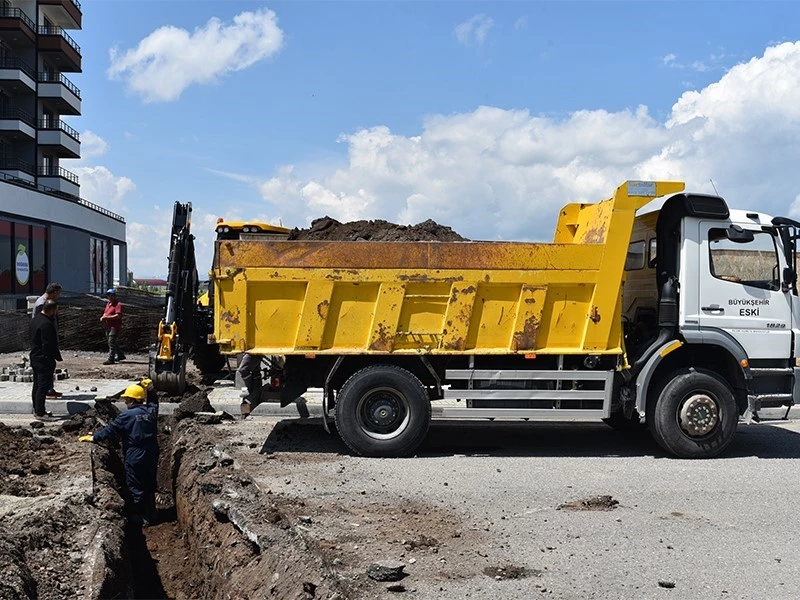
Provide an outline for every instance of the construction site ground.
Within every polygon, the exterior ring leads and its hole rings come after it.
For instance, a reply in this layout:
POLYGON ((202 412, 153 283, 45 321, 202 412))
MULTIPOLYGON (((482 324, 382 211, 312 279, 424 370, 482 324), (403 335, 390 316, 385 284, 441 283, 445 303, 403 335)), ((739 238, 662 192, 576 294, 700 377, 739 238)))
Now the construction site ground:
MULTIPOLYGON (((0 598, 395 598, 445 599, 552 598, 788 599, 800 597, 800 566, 795 545, 800 533, 795 504, 799 496, 800 422, 794 408, 789 420, 741 424, 734 444, 719 458, 697 462, 665 457, 645 432, 625 435, 600 423, 458 422, 435 420, 418 456, 404 459, 371 459, 352 456, 335 435, 326 433, 318 416, 301 420, 290 406, 281 415, 261 407, 247 420, 210 420, 191 413, 226 403, 233 405, 238 395, 229 382, 173 400, 188 410, 161 410, 158 523, 140 530, 127 523, 119 457, 114 448, 77 442, 79 436, 97 429, 113 415, 112 404, 85 400, 92 410, 85 418, 61 414, 54 423, 36 424, 24 414, 2 412, 7 395, 24 393, 24 383, 0 387, 0 434, 0 598)), ((106 380, 113 388, 141 376, 146 368, 145 355, 135 355, 109 372, 100 353, 76 353, 68 380, 56 382, 62 391, 106 380)), ((0 367, 20 359, 16 354, 0 356, 0 367)))

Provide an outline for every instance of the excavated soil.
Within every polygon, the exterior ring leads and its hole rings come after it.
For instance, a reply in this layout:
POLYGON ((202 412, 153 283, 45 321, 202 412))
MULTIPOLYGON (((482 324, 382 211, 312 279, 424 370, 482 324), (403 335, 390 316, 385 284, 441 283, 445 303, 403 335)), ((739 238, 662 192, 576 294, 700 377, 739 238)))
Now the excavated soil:
POLYGON ((441 225, 430 219, 415 225, 401 225, 381 220, 362 220, 343 223, 326 216, 312 221, 310 229, 295 229, 290 233, 289 240, 353 241, 469 241, 448 227, 441 225))
POLYGON ((0 457, 0 599, 36 598, 44 600, 79 597, 94 598, 121 597, 127 589, 124 535, 123 503, 118 480, 112 473, 119 469, 116 454, 103 448, 90 455, 88 447, 79 447, 76 430, 68 431, 57 425, 43 427, 37 422, 37 427, 9 427, 0 423, 0 443, 5 450, 0 457))

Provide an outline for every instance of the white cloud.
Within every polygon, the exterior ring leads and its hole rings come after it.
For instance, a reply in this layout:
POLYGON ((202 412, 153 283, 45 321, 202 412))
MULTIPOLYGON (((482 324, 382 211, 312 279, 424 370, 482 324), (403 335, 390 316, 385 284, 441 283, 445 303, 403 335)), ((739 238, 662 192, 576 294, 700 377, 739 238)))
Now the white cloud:
POLYGON ((517 30, 522 30, 526 28, 528 24, 528 20, 527 16, 522 16, 518 18, 517 18, 514 23, 514 29, 517 30))
POLYGON ((669 53, 660 59, 663 66, 676 69, 683 69, 703 73, 711 71, 721 71, 726 69, 726 63, 730 64, 732 57, 728 55, 722 50, 718 53, 711 53, 705 60, 694 60, 685 63, 678 60, 678 56, 674 53, 669 53))
POLYGON ((454 33, 458 42, 464 45, 482 45, 485 41, 489 31, 494 24, 493 19, 483 14, 477 14, 469 19, 455 26, 454 33))
POLYGON ((311 219, 327 214, 338 219, 380 218, 412 224, 430 217, 474 239, 550 239, 558 209, 567 202, 595 201, 609 196, 621 181, 637 178, 684 179, 694 191, 712 192, 711 178, 732 206, 785 214, 800 191, 800 182, 794 177, 800 158, 800 41, 768 48, 762 56, 734 67, 702 91, 687 91, 678 98, 666 120, 658 122, 645 107, 624 111, 582 110, 561 119, 538 116, 526 111, 483 106, 462 114, 429 116, 416 136, 400 136, 384 126, 365 128, 340 137, 347 153, 339 165, 287 165, 254 184, 271 206, 270 213, 290 226, 307 226, 311 219))
POLYGON ((90 130, 85 130, 81 135, 81 159, 94 158, 105 155, 108 151, 109 147, 105 140, 90 130))
POLYGON ((125 197, 134 192, 136 187, 133 181, 127 177, 116 176, 107 168, 103 166, 86 166, 74 168, 74 172, 80 177, 80 189, 81 197, 91 202, 117 212, 125 208, 124 201, 125 197))
POLYGON ((242 70, 277 53, 283 45, 283 31, 278 27, 276 13, 265 8, 252 12, 243 12, 235 16, 230 24, 213 17, 203 26, 191 32, 174 26, 160 27, 146 37, 134 48, 121 53, 114 47, 110 52, 111 65, 108 70, 109 79, 125 81, 129 90, 142 97, 145 102, 165 102, 177 100, 186 88, 193 84, 206 84, 214 82, 227 73, 242 70))

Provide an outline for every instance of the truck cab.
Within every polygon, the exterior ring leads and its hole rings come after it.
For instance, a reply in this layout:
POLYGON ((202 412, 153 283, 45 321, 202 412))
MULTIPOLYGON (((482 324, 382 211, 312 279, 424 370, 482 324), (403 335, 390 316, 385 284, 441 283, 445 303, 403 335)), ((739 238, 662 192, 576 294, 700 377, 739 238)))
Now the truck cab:
MULTIPOLYGON (((750 410, 757 420, 761 408, 792 405, 795 397, 800 318, 800 304, 796 284, 795 245, 798 222, 761 213, 729 209, 722 197, 680 193, 666 200, 660 208, 650 208, 637 215, 628 252, 623 302, 627 346, 633 360, 647 352, 641 346, 658 335, 659 330, 672 330, 662 338, 660 346, 638 369, 634 365, 635 411, 650 422, 657 399, 672 373, 685 369, 719 378, 733 389, 739 414, 750 410), (675 316, 664 315, 659 305, 671 281, 675 289, 675 316)), ((721 419, 720 404, 698 397, 698 405, 711 421, 721 419)), ((679 416, 684 433, 692 434, 691 418, 679 416)))

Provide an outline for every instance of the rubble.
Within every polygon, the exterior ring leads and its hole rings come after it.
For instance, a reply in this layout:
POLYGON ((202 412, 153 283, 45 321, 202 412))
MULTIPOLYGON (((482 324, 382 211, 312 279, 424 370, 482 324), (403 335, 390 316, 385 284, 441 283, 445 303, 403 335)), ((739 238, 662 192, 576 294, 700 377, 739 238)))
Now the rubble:
MULTIPOLYGON (((29 363, 28 357, 23 355, 19 363, 13 365, 0 368, 0 381, 17 382, 24 382, 31 383, 33 380, 33 370, 29 363)), ((56 368, 54 372, 54 380, 63 380, 69 377, 68 369, 56 368)))

